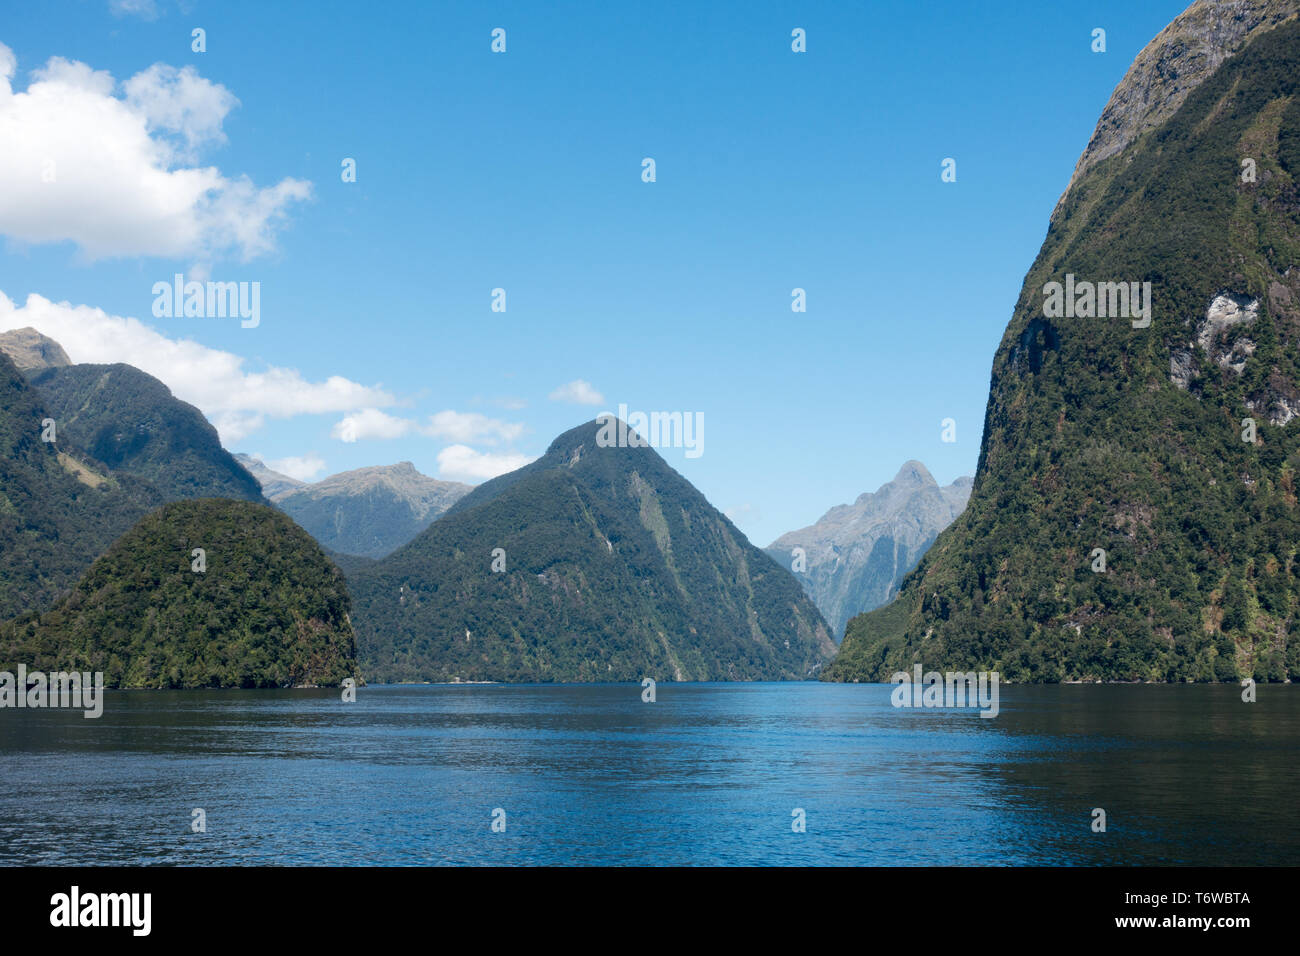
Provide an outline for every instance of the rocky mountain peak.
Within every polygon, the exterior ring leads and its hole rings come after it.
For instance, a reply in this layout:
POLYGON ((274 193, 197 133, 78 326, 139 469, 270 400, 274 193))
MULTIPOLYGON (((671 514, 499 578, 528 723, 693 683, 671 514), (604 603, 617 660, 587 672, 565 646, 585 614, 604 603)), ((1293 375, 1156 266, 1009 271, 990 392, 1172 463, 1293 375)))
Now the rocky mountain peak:
POLYGON ((1190 93, 1253 38, 1300 14, 1300 0, 1197 0, 1159 33, 1139 54, 1109 99, 1052 217, 1056 218, 1068 193, 1093 165, 1118 153, 1143 134, 1161 125, 1177 111, 1190 93))
POLYGON ((236 460, 253 475, 260 485, 264 496, 269 500, 276 501, 303 486, 307 483, 275 471, 266 466, 264 462, 253 456, 241 453, 235 455, 236 460))
POLYGON ((916 564, 937 535, 962 512, 970 493, 972 478, 962 478, 942 488, 921 461, 909 460, 900 468, 894 479, 874 491, 861 494, 853 504, 838 505, 828 510, 814 525, 781 536, 764 550, 776 561, 791 570, 793 549, 802 549, 807 568, 794 574, 838 634, 852 615, 878 606, 894 595, 901 579, 916 564))
POLYGON ((59 343, 30 327, 0 333, 0 350, 7 354, 20 371, 68 366, 72 364, 66 352, 59 343))
POLYGON ((923 463, 915 460, 909 460, 902 465, 892 481, 893 484, 916 486, 938 485, 936 481, 923 463))

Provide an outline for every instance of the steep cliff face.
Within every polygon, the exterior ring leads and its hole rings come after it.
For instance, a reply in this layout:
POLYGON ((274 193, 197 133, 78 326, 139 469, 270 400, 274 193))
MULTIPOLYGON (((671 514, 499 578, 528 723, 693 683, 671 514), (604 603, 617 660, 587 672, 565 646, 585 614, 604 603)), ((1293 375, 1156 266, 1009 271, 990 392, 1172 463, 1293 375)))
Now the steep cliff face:
POLYGON ((1297 0, 1197 0, 1143 49, 1112 94, 1076 167, 1056 213, 1076 182, 1096 163, 1119 153, 1143 134, 1160 126, 1180 108, 1190 92, 1212 75, 1226 59, 1242 49, 1252 38, 1296 17, 1300 6, 1297 0))
POLYGON ((1053 218, 1045 243, 1026 280, 994 360, 980 458, 969 508, 935 543, 890 606, 852 620, 830 677, 877 680, 918 659, 934 669, 999 670, 1009 679, 1279 680, 1300 674, 1296 564, 1300 521, 1295 484, 1300 462, 1300 431, 1294 423, 1300 379, 1300 25, 1292 4, 1197 4, 1143 53, 1113 100, 1080 171, 1053 218), (1225 27, 1224 12, 1267 8, 1255 28, 1225 27), (1124 113, 1142 90, 1172 99, 1124 113), (1200 82, 1161 93, 1160 80, 1188 74, 1200 82))
POLYGON ((861 494, 855 502, 830 509, 814 525, 783 535, 764 550, 775 560, 790 569, 831 625, 834 635, 841 636, 849 618, 890 601, 903 578, 913 568, 938 535, 964 509, 973 481, 968 477, 958 479, 951 485, 940 487, 922 463, 910 460, 901 467, 895 478, 872 493, 861 494))

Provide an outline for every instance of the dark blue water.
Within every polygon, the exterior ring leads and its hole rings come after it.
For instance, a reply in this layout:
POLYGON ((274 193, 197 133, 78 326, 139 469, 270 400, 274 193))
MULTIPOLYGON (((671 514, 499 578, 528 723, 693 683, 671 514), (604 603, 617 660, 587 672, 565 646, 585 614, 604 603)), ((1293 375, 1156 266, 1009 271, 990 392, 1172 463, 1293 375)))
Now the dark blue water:
POLYGON ((334 691, 110 693, 98 721, 65 711, 0 710, 0 862, 7 864, 876 864, 1300 864, 1300 687, 1262 685, 1257 703, 1245 704, 1235 686, 1097 686, 1003 687, 999 717, 982 720, 975 711, 895 710, 887 686, 802 684, 660 684, 656 703, 642 703, 639 685, 367 687, 348 705, 334 691), (191 833, 192 809, 205 809, 207 832, 191 833), (1107 832, 1090 829, 1095 807, 1107 811, 1107 832), (493 809, 505 810, 506 832, 491 831, 493 809), (791 831, 795 808, 806 811, 806 833, 791 831))

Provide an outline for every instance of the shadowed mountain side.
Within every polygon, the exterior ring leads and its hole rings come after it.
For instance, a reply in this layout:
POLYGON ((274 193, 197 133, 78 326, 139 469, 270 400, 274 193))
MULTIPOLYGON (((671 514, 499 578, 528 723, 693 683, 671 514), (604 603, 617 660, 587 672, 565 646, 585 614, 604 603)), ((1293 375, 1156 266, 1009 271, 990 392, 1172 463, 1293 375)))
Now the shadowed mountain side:
POLYGON ((0 351, 0 620, 47 607, 62 592, 72 586, 98 555, 148 511, 163 503, 162 495, 147 482, 125 475, 117 475, 72 447, 60 443, 60 433, 40 395, 19 372, 7 355, 0 351))
POLYGON ((762 553, 653 450, 646 447, 603 447, 597 436, 613 429, 590 421, 559 436, 540 460, 477 487, 407 546, 351 577, 363 668, 371 681, 482 680, 533 681, 799 679, 816 673, 835 649, 824 621, 792 576, 762 553))
POLYGON ((41 395, 57 425, 60 442, 73 446, 118 472, 147 480, 170 501, 204 497, 224 497, 254 501, 263 501, 258 481, 222 447, 216 430, 197 408, 174 397, 163 382, 127 364, 82 364, 28 371, 28 379, 41 395))

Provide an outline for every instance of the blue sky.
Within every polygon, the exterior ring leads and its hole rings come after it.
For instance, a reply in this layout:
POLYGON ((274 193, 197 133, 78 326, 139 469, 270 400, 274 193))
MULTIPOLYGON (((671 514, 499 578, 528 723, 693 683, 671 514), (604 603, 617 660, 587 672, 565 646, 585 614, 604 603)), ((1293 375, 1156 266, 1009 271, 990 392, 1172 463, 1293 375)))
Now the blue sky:
POLYGON ((1138 51, 1186 6, 1182 2, 1021 4, 813 3, 229 3, 84 0, 3 7, 0 41, 12 54, 11 92, 43 95, 0 97, 0 134, 23 143, 26 159, 0 160, 0 293, 0 328, 45 322, 78 361, 137 361, 218 422, 228 447, 325 473, 407 459, 432 476, 468 478, 542 453, 555 435, 609 408, 702 413, 704 454, 661 453, 760 545, 889 480, 906 459, 921 459, 942 484, 975 470, 992 356, 1056 202, 1108 96, 1138 51), (152 285, 177 273, 261 284, 260 325, 215 318, 154 318, 152 285), (173 209, 177 172, 197 168, 220 180, 220 201, 173 209), (147 116, 157 156, 131 160, 130 115, 147 116), (129 334, 84 311, 26 304, 29 294, 142 322, 129 334), (404 431, 401 437, 341 439, 346 416, 404 431), (603 401, 588 405, 549 397, 571 382, 587 382, 603 401), (114 84, 67 67, 47 68, 52 56, 110 73, 114 84), (57 153, 59 178, 37 185, 31 171, 57 153), (807 313, 791 312, 792 288, 806 289, 807 313), (807 30, 807 53, 791 52, 793 28, 807 30), (357 160, 357 182, 340 181, 343 158, 357 160), (957 182, 940 181, 943 158, 957 160, 957 182), (1107 52, 1091 52, 1093 27, 1106 29, 1107 52), (492 289, 506 289, 506 313, 490 311, 492 289), (164 222, 138 213, 153 201, 169 210, 164 222), (506 53, 490 52, 495 27, 506 29, 506 53), (955 419, 957 442, 942 443, 940 422, 955 419), (202 347, 169 351, 146 334, 202 347), (654 157, 657 181, 642 182, 642 158, 654 157), (206 52, 191 51, 193 28, 206 30, 206 52), (245 214, 265 221, 244 235, 245 214))

